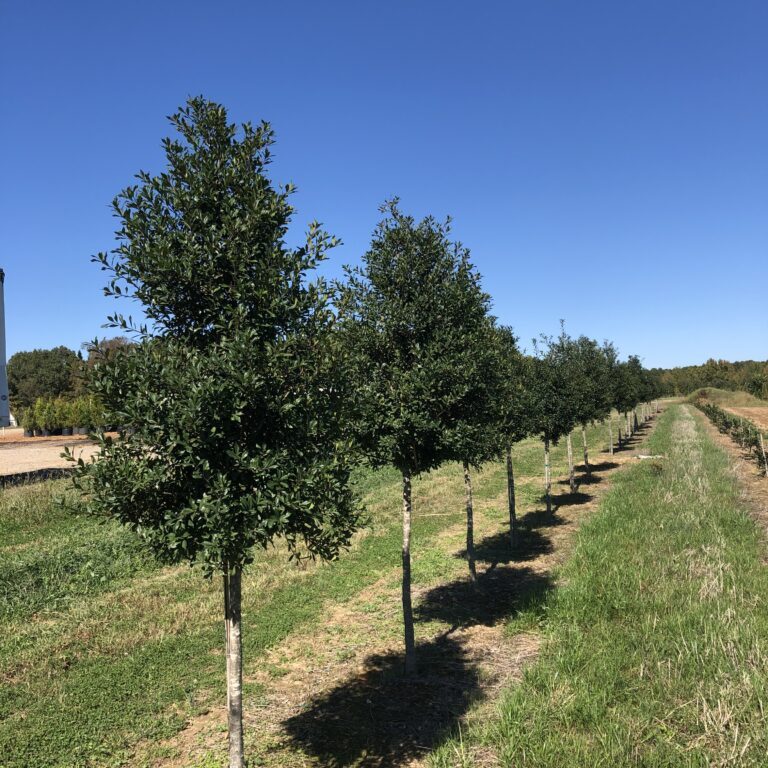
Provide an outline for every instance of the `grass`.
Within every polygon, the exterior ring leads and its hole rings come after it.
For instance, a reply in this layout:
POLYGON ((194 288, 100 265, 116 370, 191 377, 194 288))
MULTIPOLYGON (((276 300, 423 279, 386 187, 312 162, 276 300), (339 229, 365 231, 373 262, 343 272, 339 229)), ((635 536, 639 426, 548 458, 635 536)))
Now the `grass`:
POLYGON ((687 401, 694 404, 701 401, 709 402, 724 408, 731 407, 768 407, 768 401, 762 400, 747 392, 738 390, 725 390, 711 387, 707 387, 696 390, 688 396, 687 401))
POLYGON ((745 509, 726 454, 715 445, 703 428, 701 415, 688 405, 672 405, 647 444, 648 451, 667 458, 639 463, 617 474, 597 513, 580 528, 572 556, 561 571, 561 588, 543 595, 539 611, 546 643, 539 660, 527 671, 521 683, 507 690, 492 717, 445 742, 432 757, 433 766, 471 766, 478 755, 500 765, 569 768, 640 766, 651 768, 728 765, 765 766, 768 750, 765 711, 768 700, 768 582, 763 535, 745 509))
MULTIPOLYGON (((224 691, 220 583, 206 581, 195 568, 160 568, 128 531, 59 507, 55 500, 68 492, 66 479, 5 489, 0 496, 0 766, 119 766, 134 762, 137 745, 156 742, 179 732, 188 718, 221 701, 224 691)), ((337 563, 299 568, 287 563, 281 546, 259 554, 244 583, 244 649, 247 674, 262 663, 265 651, 295 633, 308 633, 322 621, 328 606, 344 603, 384 576, 396 584, 400 554, 400 485, 396 472, 361 472, 357 482, 370 514, 371 526, 337 563)), ((414 486, 415 515, 413 576, 415 586, 439 583, 452 567, 450 555, 435 544, 439 532, 463 519, 463 487, 460 467, 452 465, 417 480, 414 486)), ((537 504, 542 492, 540 443, 531 439, 514 448, 520 506, 537 504)), ((476 475, 475 488, 478 499, 500 500, 489 512, 504 529, 505 467, 493 464, 476 475)), ((601 426, 589 430, 590 448, 595 455, 605 442, 606 429, 601 426)), ((552 452, 555 475, 566 472, 563 444, 552 452)), ((246 690, 251 704, 259 698, 257 684, 246 690)))

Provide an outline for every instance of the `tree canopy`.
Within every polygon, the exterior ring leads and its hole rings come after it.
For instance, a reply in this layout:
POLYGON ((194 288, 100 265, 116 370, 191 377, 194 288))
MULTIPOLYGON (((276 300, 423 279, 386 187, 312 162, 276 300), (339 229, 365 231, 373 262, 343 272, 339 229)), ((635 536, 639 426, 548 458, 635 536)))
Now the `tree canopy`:
POLYGON ((358 505, 348 483, 355 455, 344 431, 344 407, 349 395, 342 348, 337 343, 331 293, 322 281, 307 278, 336 241, 313 222, 302 247, 290 248, 285 241, 293 209, 289 201, 292 187, 276 187, 266 173, 274 138, 270 125, 230 124, 223 106, 195 97, 169 119, 179 136, 163 140, 168 168, 157 176, 144 172, 114 200, 113 209, 120 223, 117 248, 94 258, 111 276, 105 293, 138 301, 148 322, 139 324, 117 313, 109 321, 137 342, 116 354, 97 356, 90 377, 90 389, 105 405, 108 421, 130 426, 119 441, 100 435, 98 461, 80 464, 78 478, 91 513, 109 516, 134 529, 163 561, 200 563, 207 574, 224 573, 231 766, 243 765, 240 635, 240 569, 254 560, 254 551, 281 536, 294 556, 336 557, 359 523, 358 505))
POLYGON ((49 350, 41 349, 18 352, 9 358, 7 368, 9 395, 13 409, 30 408, 41 397, 51 398, 73 394, 73 383, 79 359, 74 351, 64 346, 60 346, 49 350))
POLYGON ((483 333, 489 333, 489 296, 483 292, 465 247, 449 240, 450 224, 428 217, 419 222, 401 212, 395 199, 381 207, 386 216, 378 226, 361 268, 349 270, 343 303, 345 345, 352 350, 356 361, 355 391, 357 400, 356 437, 373 466, 390 465, 414 475, 437 467, 445 461, 455 459, 463 441, 462 417, 478 390, 486 386, 474 372, 489 363, 476 346, 483 333))

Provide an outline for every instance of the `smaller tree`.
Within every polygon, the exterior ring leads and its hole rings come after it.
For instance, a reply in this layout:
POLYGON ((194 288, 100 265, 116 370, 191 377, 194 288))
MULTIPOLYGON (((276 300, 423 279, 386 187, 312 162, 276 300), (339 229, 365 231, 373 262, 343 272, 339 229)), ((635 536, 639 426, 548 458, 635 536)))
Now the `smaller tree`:
POLYGON ((489 297, 481 289, 466 248, 450 240, 450 222, 440 223, 430 216, 419 222, 401 212, 395 199, 381 206, 385 217, 378 226, 360 268, 348 269, 341 310, 344 344, 354 357, 355 427, 358 444, 372 466, 393 466, 401 473, 403 506, 402 585, 406 675, 416 672, 416 660, 411 591, 412 478, 457 457, 460 445, 458 420, 478 379, 469 382, 466 369, 478 353, 476 331, 487 323, 489 297))
POLYGON ((504 453, 506 466, 510 545, 513 550, 517 543, 517 524, 513 450, 515 444, 529 436, 534 428, 532 421, 533 405, 531 401, 531 391, 532 365, 531 360, 523 355, 518 348, 517 339, 509 327, 498 327, 497 332, 497 344, 499 355, 499 369, 502 374, 502 387, 498 394, 498 428, 504 453))
MULTIPOLYGON (((631 356, 627 361, 619 362, 613 367, 612 376, 613 389, 612 402, 613 406, 623 417, 625 425, 625 434, 627 441, 632 436, 632 421, 630 417, 630 413, 639 401, 638 397, 640 382, 637 372, 643 368, 639 364, 639 358, 631 356)), ((621 423, 618 436, 619 448, 622 444, 621 423)))
POLYGON ((532 359, 531 376, 529 380, 531 411, 532 434, 540 435, 544 445, 545 483, 546 508, 548 515, 552 515, 550 448, 571 432, 576 422, 576 414, 572 397, 572 379, 575 374, 574 365, 573 342, 563 329, 556 339, 542 337, 546 352, 536 345, 536 354, 532 359))
MULTIPOLYGON (((577 422, 581 428, 585 473, 590 473, 587 433, 587 425, 605 419, 610 413, 611 408, 610 393, 610 375, 609 360, 605 352, 606 346, 601 347, 595 340, 582 336, 573 342, 573 361, 574 375, 572 379, 574 409, 577 422)), ((575 491, 573 464, 571 460, 570 471, 570 482, 571 492, 575 491)))
POLYGON ((500 452, 500 402, 508 393, 504 355, 508 352, 503 343, 509 337, 496 327, 492 318, 485 316, 475 328, 466 327, 466 354, 463 361, 456 368, 457 375, 463 380, 459 387, 464 393, 456 402, 449 421, 447 439, 451 444, 455 459, 462 463, 465 487, 465 499, 467 528, 466 533, 466 554, 470 577, 474 581, 477 577, 474 549, 474 516, 471 471, 498 457, 500 452))

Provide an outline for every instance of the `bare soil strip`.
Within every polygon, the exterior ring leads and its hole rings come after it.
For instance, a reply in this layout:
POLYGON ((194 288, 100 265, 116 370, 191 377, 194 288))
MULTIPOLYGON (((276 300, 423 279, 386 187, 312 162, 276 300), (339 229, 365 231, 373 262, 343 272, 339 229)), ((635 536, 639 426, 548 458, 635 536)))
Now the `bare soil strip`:
POLYGON ((768 407, 726 407, 725 410, 742 417, 752 422, 763 430, 768 431, 768 407))
MULTIPOLYGON (((550 519, 540 505, 520 510, 521 541, 516 553, 509 552, 506 529, 500 527, 499 510, 505 509, 506 495, 476 502, 475 517, 479 579, 475 586, 468 580, 463 555, 465 528, 461 522, 436 537, 416 558, 435 558, 442 572, 414 590, 420 672, 412 682, 403 679, 399 570, 394 570, 344 604, 328 606, 324 623, 308 633, 296 633, 246 668, 246 686, 255 691, 246 703, 247 753, 256 764, 270 766, 420 766, 448 729, 485 717, 497 691, 511 680, 519 679, 526 664, 537 655, 541 639, 533 630, 509 636, 504 625, 535 596, 556 586, 554 569, 567 555, 580 522, 595 508, 610 484, 610 475, 636 456, 636 450, 651 427, 647 424, 626 449, 612 455, 602 454, 589 479, 584 477, 577 493, 556 496, 556 514, 550 519)), ((217 765, 224 756, 225 709, 219 706, 192 719, 181 733, 164 742, 142 745, 131 765, 168 768, 217 765)))
POLYGON ((86 436, 61 436, 24 438, 22 429, 5 429, 4 434, 0 435, 0 477, 48 469, 66 468, 71 464, 60 456, 66 447, 71 448, 76 458, 89 458, 97 448, 86 436))

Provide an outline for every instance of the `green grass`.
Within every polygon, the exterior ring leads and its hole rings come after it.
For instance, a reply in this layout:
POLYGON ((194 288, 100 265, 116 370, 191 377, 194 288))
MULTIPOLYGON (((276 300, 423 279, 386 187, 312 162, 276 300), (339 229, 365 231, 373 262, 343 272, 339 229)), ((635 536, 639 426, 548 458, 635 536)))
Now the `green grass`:
MULTIPOLYGON (((54 501, 69 488, 66 480, 6 489, 0 497, 0 767, 5 768, 36 766, 118 766, 133 762, 137 744, 154 742, 180 731, 188 717, 222 700, 224 690, 223 635, 219 581, 207 582, 195 568, 159 568, 131 533, 59 507, 54 501)), ((244 650, 247 674, 262 662, 264 651, 296 632, 308 632, 323 619, 327 606, 346 602, 383 576, 396 582, 400 557, 400 485, 396 472, 360 472, 357 482, 370 514, 371 527, 337 563, 299 568, 288 563, 282 546, 260 553, 244 581, 244 650)), ((444 528, 463 521, 463 475, 454 464, 417 480, 414 485, 413 584, 439 584, 455 566, 448 553, 427 544, 444 528)), ((520 505, 536 505, 541 495, 542 450, 533 439, 514 448, 520 505)), ((475 475, 475 488, 478 499, 504 498, 505 468, 495 463, 475 475)), ((590 447, 595 457, 604 444, 606 428, 599 426, 589 430, 590 447)), ((564 445, 553 450, 554 473, 566 472, 564 445)), ((490 511, 503 529, 507 514, 503 503, 490 511)), ((247 688, 247 704, 259 700, 258 685, 247 688)), ((575 435, 575 451, 580 457, 580 434, 575 435)))
POLYGON ((580 528, 573 554, 560 573, 563 587, 546 595, 540 609, 546 641, 539 660, 525 673, 523 681, 507 690, 491 718, 446 742, 433 756, 434 766, 473 766, 473 755, 492 753, 500 765, 569 768, 639 766, 663 768, 718 765, 765 766, 768 761, 768 733, 764 711, 768 702, 768 582, 763 534, 745 510, 726 455, 710 439, 702 426, 702 416, 690 406, 671 405, 646 448, 667 458, 639 463, 618 474, 597 513, 580 528))
POLYGON ((724 408, 731 407, 768 407, 768 401, 758 398, 747 392, 738 390, 725 390, 711 387, 707 387, 696 390, 688 396, 687 401, 694 404, 698 402, 709 402, 724 408))

